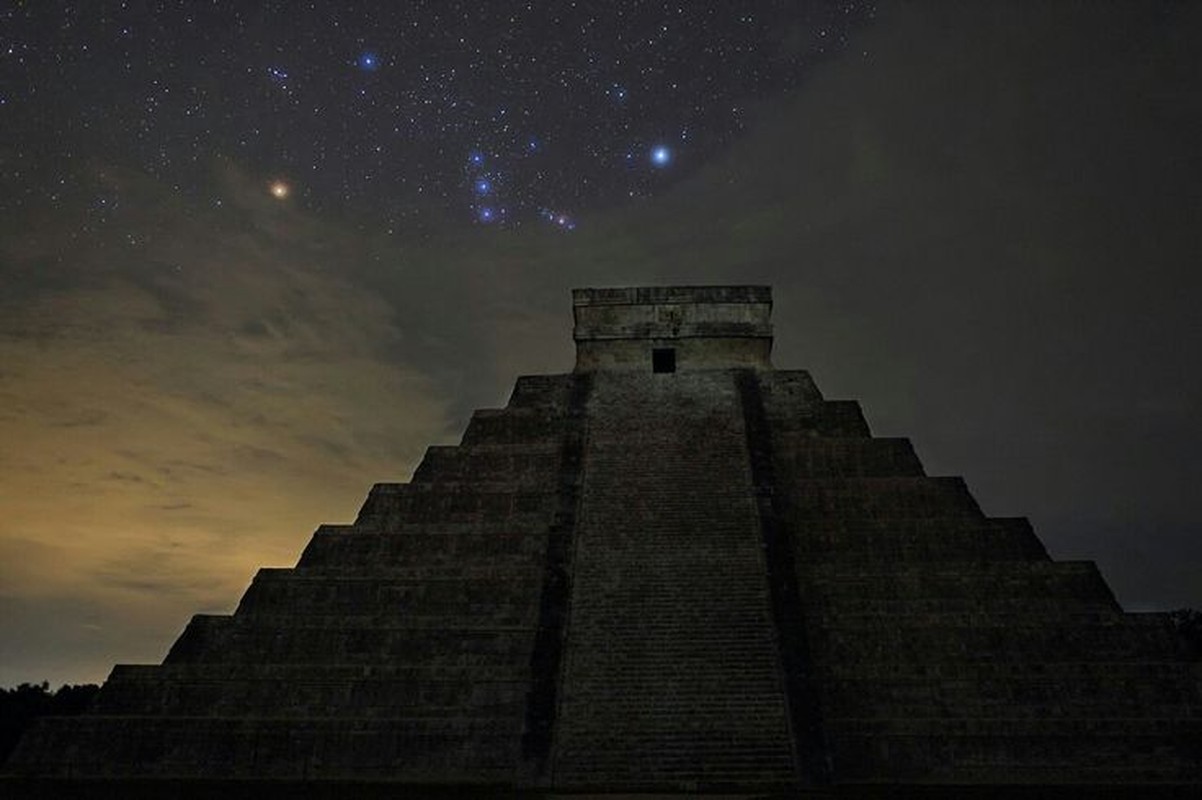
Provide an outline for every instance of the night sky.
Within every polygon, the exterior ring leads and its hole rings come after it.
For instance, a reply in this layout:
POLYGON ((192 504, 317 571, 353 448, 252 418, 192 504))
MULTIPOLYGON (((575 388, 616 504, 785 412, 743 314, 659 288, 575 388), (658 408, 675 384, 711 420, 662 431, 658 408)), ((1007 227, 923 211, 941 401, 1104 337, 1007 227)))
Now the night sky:
POLYGON ((350 522, 373 481, 406 480, 428 444, 457 442, 472 408, 503 405, 517 374, 566 372, 572 365, 570 287, 663 283, 766 283, 774 286, 777 367, 809 369, 828 398, 858 398, 876 435, 911 437, 930 474, 962 475, 988 515, 1030 517, 1055 558, 1096 560, 1128 611, 1202 607, 1202 277, 1202 4, 1183 2, 347 2, 8 2, 0 10, 0 684, 101 681, 113 663, 158 662, 192 613, 231 611, 257 566, 290 566, 319 522, 350 522))

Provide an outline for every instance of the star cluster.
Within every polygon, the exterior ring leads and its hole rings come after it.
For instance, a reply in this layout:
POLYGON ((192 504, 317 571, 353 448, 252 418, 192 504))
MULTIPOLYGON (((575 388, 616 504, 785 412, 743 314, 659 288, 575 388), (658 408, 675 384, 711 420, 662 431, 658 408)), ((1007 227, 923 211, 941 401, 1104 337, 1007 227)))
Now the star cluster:
POLYGON ((873 18, 872 5, 858 0, 803 3, 785 0, 716 3, 627 1, 615 3, 422 0, 404 3, 236 2, 47 2, 12 5, 0 14, 0 113, 3 119, 3 203, 10 208, 97 192, 83 178, 81 166, 105 154, 200 198, 211 192, 212 159, 225 157, 263 175, 265 188, 286 179, 293 200, 314 211, 340 213, 395 230, 411 229, 431 214, 479 226, 543 222, 568 231, 591 210, 652 195, 717 153, 744 127, 749 102, 796 83, 813 63, 843 48, 856 27, 873 18))

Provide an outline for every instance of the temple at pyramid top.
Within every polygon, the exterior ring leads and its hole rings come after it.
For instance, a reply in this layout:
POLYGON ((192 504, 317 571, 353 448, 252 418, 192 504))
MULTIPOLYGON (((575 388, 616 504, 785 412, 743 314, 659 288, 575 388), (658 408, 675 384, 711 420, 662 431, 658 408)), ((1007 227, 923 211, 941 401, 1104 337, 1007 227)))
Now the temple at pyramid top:
POLYGON ((743 367, 771 369, 772 330, 770 320, 772 303, 770 286, 691 286, 665 287, 587 288, 573 290, 574 338, 577 346, 576 373, 603 370, 647 370, 658 373, 743 367))

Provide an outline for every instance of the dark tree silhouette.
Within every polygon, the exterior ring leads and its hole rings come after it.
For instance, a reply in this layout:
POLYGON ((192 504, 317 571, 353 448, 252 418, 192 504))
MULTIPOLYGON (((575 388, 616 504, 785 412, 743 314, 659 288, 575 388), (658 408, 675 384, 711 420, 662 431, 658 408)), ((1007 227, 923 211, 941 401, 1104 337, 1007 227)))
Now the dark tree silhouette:
POLYGON ((54 692, 50 691, 48 682, 43 682, 39 685, 24 683, 13 689, 0 689, 0 765, 4 762, 15 747, 21 735, 37 717, 48 715, 78 715, 86 709, 100 688, 96 684, 64 685, 54 692))

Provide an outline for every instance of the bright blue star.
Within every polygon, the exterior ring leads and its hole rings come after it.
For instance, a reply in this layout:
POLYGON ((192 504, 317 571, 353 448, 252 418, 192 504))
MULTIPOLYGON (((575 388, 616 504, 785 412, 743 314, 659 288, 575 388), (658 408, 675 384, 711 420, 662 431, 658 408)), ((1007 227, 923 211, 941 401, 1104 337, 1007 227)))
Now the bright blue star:
POLYGON ((657 145, 650 151, 650 159, 653 165, 657 167, 662 167, 666 166, 671 162, 672 156, 671 150, 667 146, 661 145, 657 145))
POLYGON ((483 223, 491 223, 498 217, 496 210, 490 206, 482 206, 478 211, 477 216, 478 220, 483 223))
POLYGON ((484 161, 484 157, 483 153, 477 150, 469 151, 468 159, 469 163, 476 166, 482 165, 484 161))
POLYGON ((369 51, 365 51, 359 55, 356 63, 361 70, 369 72, 377 71, 379 65, 379 59, 376 53, 369 51))
POLYGON ((492 184, 490 180, 486 178, 480 178, 475 183, 473 188, 477 195, 482 196, 489 194, 492 189, 492 184))

